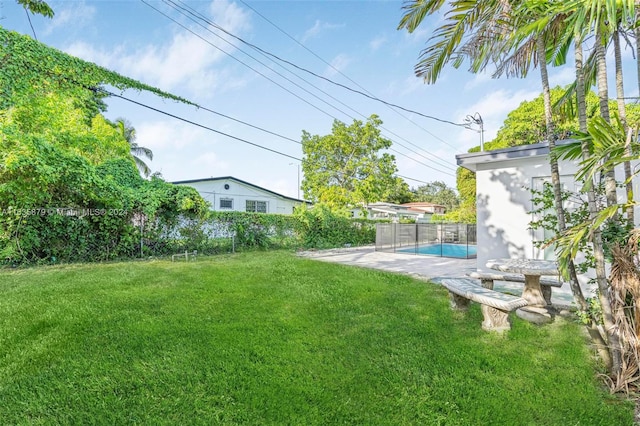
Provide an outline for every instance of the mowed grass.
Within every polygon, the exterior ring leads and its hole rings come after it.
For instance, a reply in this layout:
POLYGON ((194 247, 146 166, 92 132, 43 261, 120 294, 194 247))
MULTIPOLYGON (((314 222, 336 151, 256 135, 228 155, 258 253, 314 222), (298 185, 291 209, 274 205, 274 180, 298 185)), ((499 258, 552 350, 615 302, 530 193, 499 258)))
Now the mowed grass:
POLYGON ((465 316, 450 311, 446 291, 435 285, 397 275, 301 259, 287 252, 241 254, 201 259, 190 263, 155 262, 65 266, 0 272, 0 424, 244 424, 489 425, 632 425, 633 404, 608 396, 596 379, 595 367, 579 326, 564 321, 540 329, 516 318, 513 329, 505 336, 480 331, 481 314, 477 305, 465 316))

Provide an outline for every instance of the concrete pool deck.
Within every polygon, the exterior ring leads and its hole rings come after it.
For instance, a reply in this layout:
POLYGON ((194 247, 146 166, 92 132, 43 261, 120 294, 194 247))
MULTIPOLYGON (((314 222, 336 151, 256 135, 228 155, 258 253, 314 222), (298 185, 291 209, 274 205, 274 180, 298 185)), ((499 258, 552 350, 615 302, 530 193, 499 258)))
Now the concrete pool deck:
MULTIPOLYGON (((477 259, 452 258, 376 251, 374 246, 359 247, 299 252, 299 256, 311 259, 381 270, 409 275, 424 280, 436 280, 441 277, 462 277, 478 269, 477 259)), ((573 296, 569 287, 566 282, 562 287, 553 289, 552 302, 565 305, 573 303, 573 296)), ((522 284, 495 281, 495 289, 501 291, 507 291, 519 294, 522 290, 522 284)), ((585 292, 585 296, 591 295, 585 292)))

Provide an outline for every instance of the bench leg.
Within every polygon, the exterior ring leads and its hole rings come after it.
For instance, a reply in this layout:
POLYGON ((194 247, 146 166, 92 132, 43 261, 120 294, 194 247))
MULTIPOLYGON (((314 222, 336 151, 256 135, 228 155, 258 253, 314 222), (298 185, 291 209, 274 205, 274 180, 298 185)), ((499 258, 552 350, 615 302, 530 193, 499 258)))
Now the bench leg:
POLYGON ((549 286, 541 286, 542 293, 547 305, 551 305, 552 288, 549 286))
POLYGON ((502 311, 498 309, 485 305, 481 305, 481 309, 483 314, 484 320, 482 324, 483 330, 490 331, 502 332, 510 330, 511 324, 508 311, 502 311))
POLYGON ((453 310, 464 311, 468 309, 470 302, 470 300, 464 297, 459 295, 452 292, 450 292, 450 305, 453 310))
POLYGON ((481 283, 482 287, 493 290, 494 286, 494 280, 492 279, 481 279, 481 283))

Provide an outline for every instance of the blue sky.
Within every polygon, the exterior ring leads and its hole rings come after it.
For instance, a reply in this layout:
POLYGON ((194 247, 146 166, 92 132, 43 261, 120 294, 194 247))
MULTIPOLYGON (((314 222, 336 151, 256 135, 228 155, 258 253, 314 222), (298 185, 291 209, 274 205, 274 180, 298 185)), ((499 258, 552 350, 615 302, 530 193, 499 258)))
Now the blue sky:
MULTIPOLYGON (((193 101, 209 109, 298 141, 303 129, 312 134, 329 134, 334 118, 349 123, 377 113, 383 121, 383 135, 392 140, 399 175, 417 180, 407 180, 410 186, 441 179, 455 188, 455 155, 479 144, 479 133, 393 108, 343 89, 286 65, 281 66, 214 28, 210 32, 178 12, 169 2, 147 0, 149 4, 180 23, 182 27, 140 0, 50 1, 56 15, 52 20, 37 16, 31 19, 39 41, 193 101), (284 79, 282 75, 308 90, 312 95, 284 79)), ((449 67, 436 85, 426 85, 413 74, 413 67, 432 30, 440 24, 441 16, 429 17, 414 34, 395 30, 402 15, 402 1, 229 1, 174 1, 174 5, 186 5, 234 35, 314 73, 408 109, 459 124, 469 114, 480 113, 485 123, 485 141, 492 139, 510 110, 540 94, 540 84, 535 71, 530 78, 492 80, 488 74, 475 75, 449 67)), ((297 159, 302 157, 301 145, 209 112, 127 90, 125 97, 290 156, 273 153, 183 122, 123 100, 109 98, 107 118, 126 117, 137 130, 139 144, 153 149, 154 159, 149 166, 170 181, 231 175, 294 198, 297 194, 297 159)), ((13 1, 2 1, 0 26, 34 36, 24 11, 13 1)), ((568 84, 573 77, 570 66, 551 71, 551 85, 568 84)))

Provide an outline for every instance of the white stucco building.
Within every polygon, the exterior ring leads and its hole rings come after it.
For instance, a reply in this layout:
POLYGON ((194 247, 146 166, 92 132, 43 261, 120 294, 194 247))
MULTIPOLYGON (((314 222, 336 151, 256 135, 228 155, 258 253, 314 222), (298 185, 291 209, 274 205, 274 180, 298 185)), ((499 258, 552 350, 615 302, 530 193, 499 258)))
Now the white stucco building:
POLYGON ((309 202, 285 196, 261 187, 230 176, 224 177, 214 177, 202 179, 180 181, 172 182, 173 184, 190 186, 196 189, 205 200, 210 202, 212 211, 235 211, 282 214, 292 214, 295 207, 304 204, 310 204, 309 202))
MULTIPOLYGON (((555 259, 552 249, 542 250, 535 247, 534 242, 544 240, 543 230, 534 231, 529 228, 529 224, 533 218, 532 189, 541 190, 544 182, 550 182, 549 150, 546 142, 485 152, 462 154, 456 156, 457 164, 476 173, 477 219, 477 261, 478 269, 483 270, 487 260, 495 258, 514 258, 555 259)), ((578 167, 576 163, 561 161, 559 167, 561 181, 566 189, 577 192, 580 188, 573 178, 578 167)), ((617 170, 617 181, 623 180, 623 170, 617 170)), ((634 192, 639 195, 638 182, 634 182, 634 192)))

